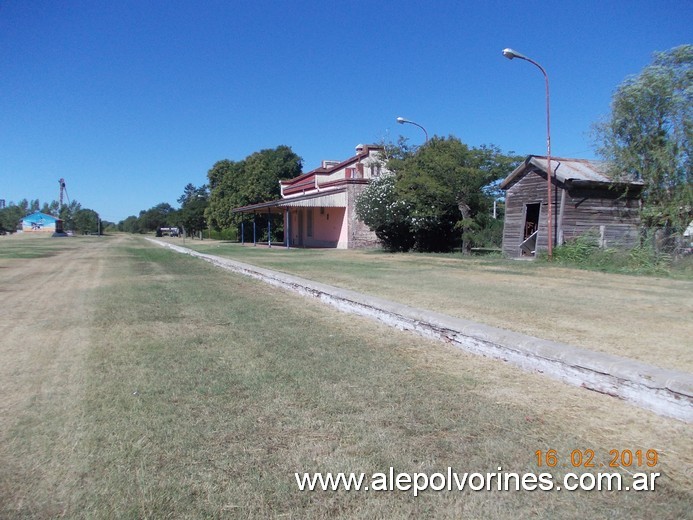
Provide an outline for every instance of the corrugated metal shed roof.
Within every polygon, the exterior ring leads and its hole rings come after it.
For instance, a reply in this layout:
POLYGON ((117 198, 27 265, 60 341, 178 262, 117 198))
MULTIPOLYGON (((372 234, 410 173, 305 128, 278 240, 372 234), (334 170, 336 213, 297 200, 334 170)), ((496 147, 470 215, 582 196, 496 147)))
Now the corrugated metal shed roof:
MULTIPOLYGON (((616 181, 608 174, 607 163, 582 159, 551 157, 551 165, 555 173, 556 180, 563 183, 579 182, 594 184, 612 184, 616 181)), ((546 156, 538 156, 530 155, 527 159, 502 181, 500 187, 504 190, 525 174, 537 169, 545 173, 548 169, 546 156)), ((628 181, 618 180, 619 183, 640 186, 644 183, 640 181, 628 181)))

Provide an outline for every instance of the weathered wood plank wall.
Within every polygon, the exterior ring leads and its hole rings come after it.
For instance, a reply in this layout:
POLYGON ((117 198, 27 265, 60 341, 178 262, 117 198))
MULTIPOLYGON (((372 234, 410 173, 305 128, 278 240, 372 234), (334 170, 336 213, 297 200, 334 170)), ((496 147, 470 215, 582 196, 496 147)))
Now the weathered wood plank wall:
POLYGON ((617 191, 581 189, 583 190, 568 190, 563 210, 564 214, 562 223, 563 239, 567 241, 587 232, 601 233, 604 247, 624 247, 629 248, 637 245, 639 241, 640 211, 638 199, 630 196, 621 196, 617 191))
MULTIPOLYGON (((552 191, 553 235, 557 242, 569 240, 587 232, 593 232, 602 237, 602 245, 609 247, 633 247, 639 242, 640 204, 636 196, 623 194, 607 188, 570 188, 561 183, 556 183, 552 191)), ((502 250, 506 256, 517 257, 521 255, 519 244, 523 241, 526 216, 526 205, 541 203, 536 251, 546 250, 548 246, 547 239, 547 186, 546 175, 541 172, 528 172, 506 191, 506 203, 502 250)))

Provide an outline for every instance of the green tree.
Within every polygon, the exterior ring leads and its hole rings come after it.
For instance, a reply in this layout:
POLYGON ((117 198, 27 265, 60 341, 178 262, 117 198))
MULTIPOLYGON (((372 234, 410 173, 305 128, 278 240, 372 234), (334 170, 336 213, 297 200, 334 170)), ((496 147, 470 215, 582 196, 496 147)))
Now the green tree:
POLYGON ((58 216, 59 202, 54 200, 49 203, 44 202, 44 203, 40 211, 43 213, 51 215, 58 216))
POLYGON ((4 208, 0 209, 0 234, 12 233, 16 232, 21 220, 26 214, 25 208, 13 204, 11 204, 4 208))
POLYGON ((161 203, 149 209, 141 211, 139 217, 139 222, 140 232, 152 232, 161 227, 170 227, 176 225, 176 211, 169 203, 161 203))
POLYGON ((424 251, 448 251, 462 243, 465 253, 475 246, 499 245, 503 226, 492 218, 493 202, 497 195, 492 187, 519 163, 520 158, 504 155, 495 147, 470 148, 455 137, 445 138, 436 137, 414 151, 406 150, 402 153, 391 153, 386 165, 394 175, 392 179, 371 184, 357 201, 357 214, 379 237, 388 249, 401 250, 412 247, 424 251))
POLYGON ((226 160, 222 160, 215 163, 208 173, 210 193, 209 202, 208 206, 205 211, 205 215, 209 225, 217 230, 231 227, 233 223, 233 217, 231 213, 231 209, 241 205, 239 193, 243 175, 243 163, 226 160))
POLYGON ((23 199, 16 205, 21 209, 22 213, 22 216, 28 215, 30 212, 30 204, 28 200, 27 199, 23 199))
POLYGON ((80 203, 75 200, 71 200, 69 204, 64 204, 60 210, 58 215, 61 220, 63 220, 63 228, 66 230, 75 230, 75 224, 74 220, 76 213, 82 209, 80 203))
POLYGON ((118 223, 117 227, 118 231, 129 233, 139 233, 143 232, 139 221, 139 217, 132 215, 122 221, 118 223))
POLYGON ((209 204, 205 212, 208 224, 216 229, 228 228, 239 222, 242 216, 231 213, 233 208, 276 199, 280 196, 279 180, 300 176, 302 169, 302 160, 287 146, 281 145, 274 149, 266 149, 252 154, 241 161, 236 162, 227 160, 217 161, 208 173, 210 195, 209 204))
POLYGON ((181 207, 177 214, 178 222, 188 235, 192 236, 206 228, 205 211, 208 206, 208 193, 207 186, 196 187, 190 183, 185 186, 183 195, 177 200, 181 207))
POLYGON ((99 230, 98 219, 98 215, 94 210, 88 209, 79 209, 74 216, 74 231, 79 234, 88 234, 95 233, 99 230))
POLYGON ((242 185, 242 196, 247 204, 262 202, 279 198, 280 194, 279 181, 296 177, 302 173, 302 160, 287 146, 280 146, 274 149, 267 149, 254 153, 244 160, 244 181, 242 185))
POLYGON ((117 227, 116 223, 109 221, 105 220, 101 220, 101 232, 104 233, 108 233, 112 232, 117 231, 117 227))
POLYGON ((693 45, 683 45, 664 52, 655 53, 652 63, 646 67, 637 75, 627 78, 616 90, 612 99, 610 117, 594 126, 594 132, 599 154, 609 161, 615 175, 635 178, 644 181, 643 202, 643 220, 646 226, 667 228, 679 233, 687 226, 693 215, 693 195, 691 163, 693 124, 693 45))

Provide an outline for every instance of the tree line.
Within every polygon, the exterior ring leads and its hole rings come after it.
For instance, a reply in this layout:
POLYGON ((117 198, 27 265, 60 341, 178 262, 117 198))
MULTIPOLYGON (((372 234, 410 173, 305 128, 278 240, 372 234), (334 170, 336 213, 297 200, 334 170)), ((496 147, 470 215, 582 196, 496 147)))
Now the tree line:
POLYGON ((63 228, 79 234, 87 234, 101 232, 107 229, 115 229, 115 224, 110 222, 100 220, 97 212, 91 209, 83 208, 79 202, 75 200, 61 206, 57 200, 41 205, 39 199, 31 200, 24 199, 16 203, 11 202, 4 208, 0 209, 0 234, 15 233, 21 226, 21 220, 29 214, 39 211, 43 213, 55 216, 63 221, 63 228))

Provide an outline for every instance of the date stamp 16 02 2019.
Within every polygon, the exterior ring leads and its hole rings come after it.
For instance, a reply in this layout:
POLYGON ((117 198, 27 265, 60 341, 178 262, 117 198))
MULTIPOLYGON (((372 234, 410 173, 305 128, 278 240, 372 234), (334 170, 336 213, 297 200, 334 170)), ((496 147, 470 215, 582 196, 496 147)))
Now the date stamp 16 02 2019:
POLYGON ((626 449, 621 450, 615 449, 608 450, 608 457, 598 457, 593 449, 574 449, 568 454, 563 454, 554 449, 535 451, 536 463, 540 467, 604 468, 602 467, 617 468, 623 467, 628 468, 655 468, 659 461, 659 455, 656 449, 639 449, 634 450, 626 449))

